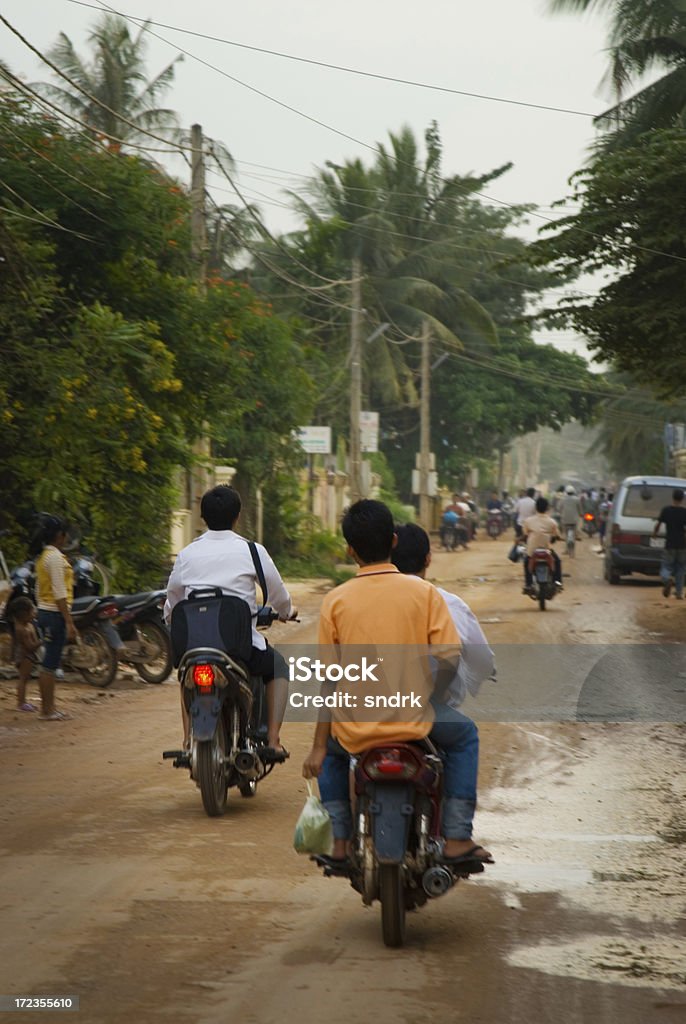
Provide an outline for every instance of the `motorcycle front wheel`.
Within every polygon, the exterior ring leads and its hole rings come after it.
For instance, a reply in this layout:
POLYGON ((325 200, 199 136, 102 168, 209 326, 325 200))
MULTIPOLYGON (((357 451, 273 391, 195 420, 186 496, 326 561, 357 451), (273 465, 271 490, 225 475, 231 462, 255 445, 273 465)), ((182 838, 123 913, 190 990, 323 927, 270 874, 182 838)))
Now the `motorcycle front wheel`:
POLYGON ((199 741, 197 745, 197 761, 198 781, 204 808, 208 816, 215 817, 223 815, 226 807, 228 789, 224 762, 226 751, 226 737, 224 725, 220 718, 217 724, 213 739, 205 741, 199 741))
POLYGON ((89 648, 89 654, 93 656, 93 664, 88 667, 77 666, 83 677, 90 685, 101 688, 109 687, 116 677, 118 664, 115 651, 110 647, 101 633, 95 627, 89 627, 80 632, 79 636, 81 644, 89 648))
POLYGON ((172 669, 172 659, 171 642, 169 634, 163 626, 156 622, 150 620, 137 624, 137 630, 141 637, 141 641, 150 651, 150 655, 146 662, 135 664, 136 671, 143 680, 152 684, 158 684, 167 679, 172 669))
POLYGON ((401 866, 396 864, 380 864, 379 869, 379 896, 381 904, 382 932, 384 944, 389 947, 396 948, 403 945, 405 936, 405 914, 406 908, 401 866))

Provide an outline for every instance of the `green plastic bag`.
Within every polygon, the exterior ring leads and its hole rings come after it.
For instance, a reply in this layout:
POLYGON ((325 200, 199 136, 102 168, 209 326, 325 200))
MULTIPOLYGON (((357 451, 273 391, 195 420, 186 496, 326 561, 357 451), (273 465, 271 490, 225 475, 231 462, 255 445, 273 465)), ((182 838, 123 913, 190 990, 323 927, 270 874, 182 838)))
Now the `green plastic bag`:
POLYGON ((311 782, 307 780, 308 795, 304 807, 296 824, 294 836, 294 848, 298 853, 330 855, 333 847, 333 836, 330 816, 318 797, 314 794, 311 782))

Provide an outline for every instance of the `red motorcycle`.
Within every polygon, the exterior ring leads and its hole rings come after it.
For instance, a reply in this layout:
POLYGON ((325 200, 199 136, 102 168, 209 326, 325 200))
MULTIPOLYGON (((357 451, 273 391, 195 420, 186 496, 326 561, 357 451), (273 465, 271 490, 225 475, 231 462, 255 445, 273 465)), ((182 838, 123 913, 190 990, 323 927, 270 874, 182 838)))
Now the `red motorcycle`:
POLYGON ((354 833, 349 867, 334 869, 326 858, 312 857, 329 877, 335 875, 348 877, 353 888, 361 894, 365 906, 380 901, 383 942, 390 947, 403 946, 406 911, 415 909, 450 890, 458 879, 485 870, 482 861, 469 861, 453 867, 442 863, 441 808, 443 785, 443 765, 436 749, 428 739, 417 743, 397 743, 371 748, 358 756, 355 771, 355 792, 354 833))
POLYGON ((529 590, 529 595, 533 600, 538 602, 541 611, 545 611, 547 601, 552 600, 560 588, 555 581, 555 564, 552 552, 546 548, 537 548, 529 558, 528 565, 532 580, 529 590))

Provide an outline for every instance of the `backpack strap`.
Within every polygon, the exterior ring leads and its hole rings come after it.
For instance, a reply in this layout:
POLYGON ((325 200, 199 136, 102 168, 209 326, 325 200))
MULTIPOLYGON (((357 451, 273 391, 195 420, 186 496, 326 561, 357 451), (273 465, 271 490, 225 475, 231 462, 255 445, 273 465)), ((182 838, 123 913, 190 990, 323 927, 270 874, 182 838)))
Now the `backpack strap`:
POLYGON ((262 603, 263 607, 267 605, 268 599, 268 594, 267 587, 262 565, 259 556, 255 542, 249 540, 248 545, 259 585, 262 592, 262 603))

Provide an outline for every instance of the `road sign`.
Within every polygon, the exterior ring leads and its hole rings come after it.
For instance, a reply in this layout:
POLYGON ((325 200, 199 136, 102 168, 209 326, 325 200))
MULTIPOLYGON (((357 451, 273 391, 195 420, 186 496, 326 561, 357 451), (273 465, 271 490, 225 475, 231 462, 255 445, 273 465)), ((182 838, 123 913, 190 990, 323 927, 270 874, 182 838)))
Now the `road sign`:
POLYGON ((332 454, 332 447, 331 426, 322 426, 310 425, 299 427, 297 431, 297 439, 304 451, 310 454, 332 454))
POLYGON ((372 411, 360 411, 360 436, 361 452, 366 453, 378 452, 379 428, 379 413, 372 411))

